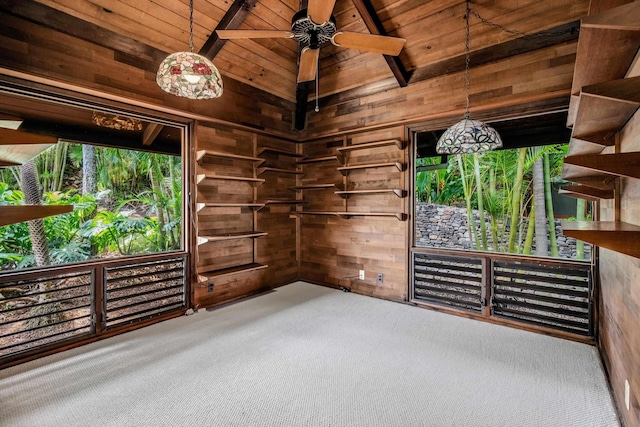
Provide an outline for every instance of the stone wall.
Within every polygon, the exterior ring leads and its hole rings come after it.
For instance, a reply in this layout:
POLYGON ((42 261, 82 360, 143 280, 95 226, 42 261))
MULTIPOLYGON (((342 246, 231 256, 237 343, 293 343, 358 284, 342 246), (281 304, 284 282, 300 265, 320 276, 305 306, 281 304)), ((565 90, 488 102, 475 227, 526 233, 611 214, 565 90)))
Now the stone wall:
MULTIPOLYGON (((476 246, 469 232, 467 216, 467 210, 463 208, 441 205, 418 203, 416 207, 416 246, 452 249, 470 249, 475 250, 476 246)), ((561 220, 556 220, 556 233, 559 258, 576 259, 576 240, 562 235, 561 220)), ((492 247, 490 227, 490 219, 486 217, 486 223, 488 243, 488 248, 492 247)), ((584 244, 585 260, 590 259, 591 245, 584 244)), ((480 224, 478 212, 474 210, 473 213, 478 233, 480 224)), ((505 235, 509 233, 508 224, 505 228, 505 235)), ((531 252, 535 255, 535 241, 531 252)), ((507 252, 502 247, 501 251, 507 252)))

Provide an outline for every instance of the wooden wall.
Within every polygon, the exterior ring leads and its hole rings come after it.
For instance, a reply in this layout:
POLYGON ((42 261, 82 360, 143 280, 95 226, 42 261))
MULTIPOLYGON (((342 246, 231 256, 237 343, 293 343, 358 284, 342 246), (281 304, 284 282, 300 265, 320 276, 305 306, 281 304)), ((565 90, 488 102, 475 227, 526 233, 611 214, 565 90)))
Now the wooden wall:
MULTIPOLYGON (((288 135, 292 128, 292 114, 294 104, 223 76, 224 92, 221 98, 203 101, 192 101, 165 93, 157 85, 155 80, 158 64, 169 54, 133 40, 113 34, 106 38, 99 38, 90 24, 72 17, 64 16, 70 31, 90 37, 94 37, 103 44, 99 45, 81 38, 37 24, 0 10, 0 66, 124 97, 158 106, 167 107, 208 117, 212 120, 234 123, 258 130, 265 130, 281 135, 288 135)), ((51 14, 61 14, 52 10, 51 14)))
MULTIPOLYGON (((254 231, 268 232, 267 236, 254 239, 249 238, 203 243, 197 246, 194 303, 195 307, 216 305, 295 281, 298 276, 296 257, 296 236, 295 221, 288 219, 290 206, 269 205, 262 209, 240 206, 207 207, 194 213, 195 234, 202 237, 227 233, 254 231), (259 263, 269 266, 264 269, 216 277, 205 281, 196 277, 201 274, 252 263, 259 263)), ((274 166, 285 166, 278 156, 265 154, 259 156, 268 159, 264 164, 233 158, 209 157, 196 164, 196 175, 205 174, 254 178, 258 177, 266 179, 263 185, 253 186, 248 182, 225 179, 207 179, 196 185, 196 203, 246 204, 290 196, 288 187, 295 185, 295 175, 280 176, 269 172, 261 174, 259 167, 268 164, 274 166)), ((199 124, 197 128, 197 149, 242 156, 257 157, 261 147, 268 146, 295 152, 295 144, 257 135, 254 133, 222 126, 199 124)))
MULTIPOLYGON (((394 217, 355 216, 348 219, 340 217, 323 215, 301 215, 300 220, 300 279, 335 287, 344 287, 361 294, 397 301, 405 301, 407 296, 408 270, 408 240, 410 220, 401 221, 394 217), (365 270, 365 279, 360 281, 357 277, 360 269, 365 270), (377 273, 383 273, 383 283, 377 283, 377 273)), ((347 190, 394 188, 408 190, 408 171, 399 171, 393 167, 375 168, 352 171, 345 177, 336 169, 341 165, 334 161, 309 164, 304 166, 305 175, 299 180, 302 185, 311 184, 333 183, 347 190)), ((303 211, 336 212, 397 212, 408 213, 408 199, 399 197, 392 193, 372 194, 355 194, 344 200, 335 194, 336 188, 321 190, 303 190, 303 211)), ((336 154, 339 147, 393 139, 405 140, 404 127, 395 127, 384 130, 349 134, 343 137, 324 139, 302 145, 303 152, 308 158, 336 154)), ((347 165, 393 162, 409 163, 408 148, 400 150, 394 145, 349 152, 345 156, 347 165)))
MULTIPOLYGON (((308 114, 308 127, 304 136, 310 139, 327 135, 351 132, 367 127, 396 124, 408 124, 445 116, 462 116, 465 100, 464 71, 411 84, 407 87, 394 89, 372 95, 359 97, 348 92, 321 100, 319 113, 308 114)), ((547 48, 477 67, 472 67, 470 75, 470 95, 471 111, 488 108, 500 104, 517 104, 552 98, 568 98, 572 80, 577 43, 571 42, 547 48)))
MULTIPOLYGON (((601 248, 599 265, 600 273, 600 316, 598 325, 600 333, 599 346, 609 374, 614 397, 627 427, 640 427, 640 259, 607 250, 601 248), (630 409, 628 412, 625 405, 625 378, 630 382, 630 409)), ((621 221, 640 226, 640 179, 622 178, 619 216, 621 221)), ((621 132, 620 145, 621 152, 640 152, 640 111, 638 111, 621 132)), ((616 211, 615 202, 603 200, 601 208, 601 221, 611 221, 615 219, 616 211)))

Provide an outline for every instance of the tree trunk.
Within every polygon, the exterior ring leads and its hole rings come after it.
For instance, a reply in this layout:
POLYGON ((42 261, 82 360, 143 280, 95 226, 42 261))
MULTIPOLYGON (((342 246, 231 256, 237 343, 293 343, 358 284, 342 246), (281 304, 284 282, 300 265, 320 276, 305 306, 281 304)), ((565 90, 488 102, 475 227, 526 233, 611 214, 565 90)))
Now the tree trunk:
POLYGON ((91 194, 95 194, 97 191, 97 178, 96 155, 95 146, 86 144, 82 144, 82 154, 83 158, 82 163, 82 195, 91 194))
POLYGON ((518 232, 519 220, 521 214, 522 182, 523 184, 524 167, 526 156, 527 148, 521 148, 520 147, 516 173, 516 177, 513 188, 512 193, 511 208, 510 225, 508 247, 508 253, 515 253, 516 237, 518 232))
MULTIPOLYGON (((576 215, 576 221, 584 221, 585 215, 586 201, 582 199, 577 199, 577 203, 576 208, 577 208, 576 215)), ((584 251, 584 242, 580 240, 576 240, 576 259, 584 259, 585 256, 584 251)))
POLYGON ((476 187, 478 203, 478 207, 480 226, 482 249, 486 251, 488 249, 487 244, 487 236, 483 202, 482 187, 480 169, 479 161, 478 157, 478 153, 473 153, 474 165, 474 170, 476 183, 476 187))
MULTIPOLYGON (((32 243, 32 247, 35 257, 36 265, 40 267, 50 265, 50 257, 47 239, 45 234, 44 223, 42 219, 28 221, 30 235, 32 243)), ((33 160, 29 160, 20 167, 21 181, 22 190, 25 196, 25 203, 31 205, 41 205, 41 196, 36 169, 33 160)))
POLYGON ((535 224, 534 217, 535 219, 535 203, 533 200, 532 203, 529 215, 529 221, 525 241, 523 247, 523 254, 527 255, 531 254, 532 245, 533 241, 535 224))
POLYGON ((555 226, 555 220, 553 207, 551 187, 550 164, 549 155, 545 152, 543 159, 544 165, 544 177, 545 199, 546 214, 549 228, 549 243, 552 256, 557 257, 558 255, 558 250, 555 226))
POLYGON ((160 251, 164 251, 166 248, 165 226, 166 222, 164 213, 163 190, 160 181, 162 178, 161 170, 158 164, 158 157, 152 154, 149 159, 151 164, 149 170, 149 175, 152 187, 158 221, 157 245, 160 251))
POLYGON ((533 163, 533 181, 532 179, 534 205, 536 206, 534 218, 535 228, 536 255, 541 256, 548 256, 547 219, 545 214, 544 173, 543 159, 540 157, 533 163))
POLYGON ((473 214, 471 202, 471 190, 470 190, 466 180, 466 173, 461 155, 456 155, 458 165, 461 176, 461 181, 465 198, 468 217, 468 226, 470 235, 470 239, 476 244, 476 248, 480 250, 480 245, 475 225, 475 220, 473 214))

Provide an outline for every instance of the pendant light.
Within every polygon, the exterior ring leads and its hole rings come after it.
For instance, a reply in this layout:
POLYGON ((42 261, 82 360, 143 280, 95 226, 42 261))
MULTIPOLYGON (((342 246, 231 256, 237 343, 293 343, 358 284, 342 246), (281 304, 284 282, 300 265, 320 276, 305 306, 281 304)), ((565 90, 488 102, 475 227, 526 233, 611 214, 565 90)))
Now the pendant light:
POLYGON ((502 147, 502 141, 496 130, 483 122, 471 119, 469 111, 470 63, 470 30, 469 21, 471 10, 469 4, 469 0, 467 0, 465 17, 466 23, 465 57, 466 109, 463 119, 446 130, 436 144, 436 152, 442 154, 465 154, 493 150, 502 147))
POLYGON ((161 62, 157 73, 156 80, 161 89, 174 95, 194 99, 207 99, 221 97, 223 90, 222 79, 217 69, 211 61, 205 57, 193 52, 193 0, 190 0, 190 21, 189 52, 177 52, 170 55, 161 62))

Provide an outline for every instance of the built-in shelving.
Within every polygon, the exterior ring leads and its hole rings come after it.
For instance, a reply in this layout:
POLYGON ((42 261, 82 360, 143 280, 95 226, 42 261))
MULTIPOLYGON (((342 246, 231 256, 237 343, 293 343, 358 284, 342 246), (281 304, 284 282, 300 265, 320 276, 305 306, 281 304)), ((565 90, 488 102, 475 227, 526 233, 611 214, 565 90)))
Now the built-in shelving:
MULTIPOLYGON (((580 93, 575 122, 571 138, 605 146, 611 146, 615 144, 615 135, 630 119, 640 106, 640 77, 635 77, 615 80, 584 87, 580 93)), ((594 150, 603 150, 595 147, 594 150)))
POLYGON ((298 158, 302 158, 305 156, 304 155, 296 153, 271 147, 261 147, 258 151, 258 155, 260 155, 264 153, 269 153, 273 154, 293 157, 298 158))
POLYGON ((566 164, 578 166, 596 171, 614 175, 640 179, 640 152, 631 152, 627 153, 601 154, 586 154, 574 155, 565 157, 564 162, 566 164))
POLYGON ((197 240, 199 245, 211 242, 252 238, 257 238, 265 236, 269 234, 267 232, 253 231, 248 231, 244 232, 238 232, 218 234, 205 236, 198 236, 197 240))
POLYGON ((361 164, 357 165, 349 166, 338 167, 337 169, 341 174, 346 175, 350 172, 356 170, 376 168, 391 167, 395 167, 398 171, 402 171, 406 170, 407 165, 402 162, 387 162, 385 163, 381 163, 361 164))
POLYGON ((616 221, 603 221, 599 222, 577 221, 563 221, 562 226, 563 234, 588 243, 617 252, 623 253, 638 258, 640 258, 640 227, 632 224, 616 221))
POLYGON ((251 263, 249 264, 241 265, 223 269, 200 273, 198 274, 198 278, 200 283, 220 278, 225 276, 255 271, 267 268, 269 266, 265 264, 255 263, 251 263))
POLYGON ((302 171, 271 167, 262 167, 257 169, 257 175, 261 175, 267 172, 286 174, 303 175, 304 173, 302 171))
POLYGON ((398 198, 403 198, 407 197, 407 191, 400 189, 376 189, 356 190, 340 191, 336 191, 335 194, 343 198, 347 198, 353 195, 380 194, 388 193, 395 194, 398 198))
POLYGON ((342 154, 357 150, 361 150, 388 146, 395 145, 398 149, 403 150, 406 146, 406 142, 398 139, 391 139, 393 140, 388 140, 352 145, 344 147, 338 147, 337 151, 342 154))
POLYGON ((338 155, 334 155, 332 156, 312 157, 308 157, 303 159, 296 162, 298 164, 308 164, 321 162, 336 161, 340 161, 338 155))
POLYGON ((320 190, 334 188, 341 188, 336 184, 330 183, 332 184, 314 184, 302 185, 290 187, 290 189, 294 191, 311 190, 320 190))
POLYGON ((211 174, 198 174, 196 180, 198 184, 199 184, 206 180, 215 180, 213 179, 222 180, 226 180, 246 182, 253 186, 259 185, 265 182, 265 180, 260 178, 245 177, 235 176, 230 176, 211 174))
POLYGON ((0 226, 2 226, 29 221, 62 214, 72 212, 73 210, 73 205, 21 205, 19 206, 0 206, 0 226))
POLYGON ((196 203, 196 211, 200 211, 206 208, 228 208, 237 207, 242 208, 261 209, 266 205, 263 203, 196 203))
POLYGON ((264 159, 256 157, 239 155, 209 150, 199 150, 196 154, 196 160, 200 161, 209 157, 214 158, 224 158, 236 160, 247 161, 253 162, 259 164, 263 163, 264 159))

